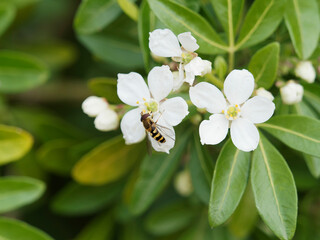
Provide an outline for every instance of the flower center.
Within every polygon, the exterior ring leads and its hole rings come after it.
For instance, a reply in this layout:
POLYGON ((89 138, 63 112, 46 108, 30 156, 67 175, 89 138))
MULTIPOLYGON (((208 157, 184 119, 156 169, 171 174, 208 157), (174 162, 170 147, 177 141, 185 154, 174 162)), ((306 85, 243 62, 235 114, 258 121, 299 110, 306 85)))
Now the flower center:
POLYGON ((158 105, 159 105, 157 101, 153 99, 149 99, 148 102, 144 97, 143 99, 143 103, 137 102, 138 105, 139 103, 139 107, 148 112, 156 113, 158 110, 158 105))
POLYGON ((222 111, 225 115, 225 117, 229 120, 233 120, 237 119, 240 115, 240 107, 237 105, 230 105, 232 106, 228 106, 226 110, 222 111))

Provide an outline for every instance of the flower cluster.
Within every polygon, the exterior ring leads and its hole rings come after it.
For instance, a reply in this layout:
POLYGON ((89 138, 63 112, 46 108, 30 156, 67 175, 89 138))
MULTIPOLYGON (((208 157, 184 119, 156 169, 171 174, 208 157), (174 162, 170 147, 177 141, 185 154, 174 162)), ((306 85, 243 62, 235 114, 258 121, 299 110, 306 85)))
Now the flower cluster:
MULTIPOLYGON (((155 150, 168 153, 175 143, 175 132, 173 127, 179 124, 188 114, 188 103, 181 97, 167 98, 170 93, 180 88, 185 81, 190 84, 189 94, 192 103, 199 108, 205 108, 211 115, 208 120, 203 120, 199 126, 200 140, 202 144, 208 144, 212 145, 220 143, 227 135, 229 127, 232 141, 237 148, 243 151, 251 151, 257 148, 259 141, 259 132, 254 124, 265 122, 273 115, 275 107, 271 93, 261 88, 255 91, 255 96, 250 98, 254 90, 254 77, 248 70, 233 70, 227 77, 224 83, 224 94, 215 86, 206 82, 201 82, 193 86, 195 77, 211 73, 211 62, 202 59, 194 52, 200 47, 190 32, 182 33, 176 37, 173 32, 168 29, 158 29, 150 33, 149 46, 152 53, 157 56, 164 57, 169 57, 175 62, 179 64, 178 73, 166 65, 154 67, 149 73, 147 79, 147 84, 141 75, 135 72, 131 72, 127 74, 118 74, 117 93, 122 102, 133 108, 125 113, 121 121, 120 126, 126 144, 132 144, 140 142, 147 136, 155 150)), ((95 123, 98 130, 110 130, 116 128, 115 121, 117 114, 109 108, 107 103, 104 99, 96 97, 90 97, 83 102, 83 110, 90 116, 97 116, 95 123), (105 118, 109 117, 108 123, 105 118)))

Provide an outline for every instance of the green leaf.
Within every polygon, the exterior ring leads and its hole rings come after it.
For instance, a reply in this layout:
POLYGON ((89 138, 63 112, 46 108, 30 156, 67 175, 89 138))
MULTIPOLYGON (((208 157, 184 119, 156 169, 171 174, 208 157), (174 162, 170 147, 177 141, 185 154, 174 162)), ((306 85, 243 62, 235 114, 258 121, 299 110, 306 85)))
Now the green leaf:
POLYGON ((149 32, 151 32, 154 28, 155 27, 150 25, 154 25, 155 20, 155 16, 154 15, 150 10, 149 4, 148 4, 147 0, 144 0, 141 5, 139 13, 138 25, 139 41, 141 50, 142 48, 144 62, 147 73, 150 69, 150 59, 149 38, 149 32))
POLYGON ((131 145, 125 145, 124 141, 122 136, 118 136, 101 144, 80 159, 80 160, 74 167, 72 171, 73 178, 80 183, 84 184, 95 185, 99 185, 104 184, 115 181, 124 176, 132 167, 136 162, 142 158, 145 153, 144 148, 144 144, 142 143, 131 145))
POLYGON ((19 239, 28 240, 54 240, 51 237, 42 231, 30 225, 20 221, 12 219, 1 217, 0 220, 0 239, 3 240, 15 240, 19 239))
POLYGON ((13 21, 15 17, 16 11, 14 7, 11 3, 7 2, 1 2, 0 5, 0 36, 4 33, 13 21))
POLYGON ((287 2, 285 16, 285 20, 293 45, 298 56, 303 59, 308 59, 316 48, 318 44, 319 35, 320 31, 320 23, 319 10, 317 0, 307 0, 309 1, 301 0, 288 0, 287 2))
POLYGON ((280 47, 279 43, 275 42, 274 42, 262 48, 253 55, 249 64, 249 70, 253 75, 258 86, 267 89, 271 88, 276 78, 277 74, 278 65, 279 59, 279 53, 280 47))
POLYGON ((249 182, 241 200, 237 208, 232 216, 230 221, 228 224, 229 229, 232 233, 235 236, 241 239, 243 239, 247 237, 252 231, 255 226, 258 219, 258 212, 255 206, 255 203, 251 185, 250 182, 249 182))
POLYGON ((1 125, 0 126, 0 165, 6 164, 6 163, 17 160, 24 156, 31 148, 33 143, 33 139, 31 135, 27 132, 19 128, 9 126, 1 125))
MULTIPOLYGON (((45 184, 38 180, 32 178, 26 177, 4 177, 0 179, 0 213, 3 213, 14 210, 20 207, 24 206, 33 202, 40 198, 44 192, 45 188, 45 184)), ((2 232, 0 231, 0 237, 2 232)))
POLYGON ((320 157, 320 121, 318 120, 303 116, 293 115, 282 115, 274 117, 265 123, 258 124, 258 126, 265 130, 277 138, 285 144, 290 147, 297 150, 311 155, 320 157))
POLYGON ((177 232, 186 227, 194 220, 195 214, 192 208, 186 204, 182 202, 175 202, 177 203, 170 204, 160 207, 152 212, 147 216, 144 224, 146 230, 154 235, 168 235, 177 232))
POLYGON ((229 45, 231 45, 231 43, 234 43, 235 35, 239 22, 243 8, 244 4, 244 0, 211 0, 212 5, 219 20, 228 36, 229 41, 229 45))
POLYGON ((118 104, 122 103, 117 94, 117 81, 116 79, 100 77, 101 78, 96 78, 90 79, 88 83, 89 87, 94 94, 102 97, 106 98, 109 103, 114 104, 118 104))
POLYGON ((111 202, 121 193, 122 187, 120 183, 115 183, 102 186, 85 186, 77 184, 78 183, 71 182, 56 195, 52 201, 51 208, 56 212, 63 215, 77 216, 91 214, 99 211, 107 206, 111 202))
POLYGON ((295 183, 291 172, 285 160, 273 145, 260 133, 260 142, 258 147, 254 152, 251 170, 251 181, 256 204, 259 213, 265 222, 276 235, 281 239, 292 239, 296 228, 297 210, 297 195, 295 183))
POLYGON ((41 1, 39 0, 10 0, 10 2, 18 8, 21 9, 35 4, 41 1))
POLYGON ((303 83, 304 90, 304 94, 303 96, 314 109, 317 110, 318 113, 320 113, 320 85, 316 84, 317 83, 311 84, 303 83))
POLYGON ((83 0, 78 10, 74 21, 74 25, 77 32, 83 34, 92 34, 96 32, 100 31, 119 16, 121 12, 121 9, 118 4, 116 0, 83 0))
POLYGON ((138 9, 136 5, 132 1, 128 0, 117 0, 118 3, 121 8, 125 14, 131 18, 132 20, 137 21, 138 19, 138 9))
POLYGON ((0 50, 0 92, 5 93, 15 93, 29 90, 40 85, 45 82, 48 78, 49 74, 48 69, 44 64, 37 59, 29 55, 22 53, 12 51, 4 50, 0 50))
POLYGON ((113 216, 109 212, 100 215, 96 217, 85 226, 77 236, 74 240, 90 240, 88 239, 97 240, 107 240, 112 239, 112 233, 114 228, 113 216))
POLYGON ((214 70, 217 75, 219 79, 224 79, 226 75, 227 71, 227 64, 225 60, 222 56, 217 56, 215 59, 213 65, 214 63, 214 70))
POLYGON ((204 18, 195 12, 194 12, 183 6, 173 2, 169 0, 148 0, 150 6, 155 15, 176 34, 179 34, 183 32, 191 32, 196 39, 200 47, 197 51, 201 53, 209 54, 213 54, 226 52, 229 49, 216 32, 204 18))
POLYGON ((48 141, 40 147, 37 153, 37 159, 41 166, 47 170, 54 173, 61 175, 69 175, 72 168, 78 159, 72 158, 70 150, 71 150, 71 147, 75 145, 75 141, 67 139, 58 139, 56 140, 48 141))
POLYGON ((249 153, 241 151, 235 147, 230 139, 224 146, 219 155, 214 172, 212 183, 209 206, 209 222, 212 228, 213 227, 220 225, 226 221, 230 217, 237 207, 246 188, 248 180, 250 165, 250 157, 249 153))
POLYGON ((185 135, 178 139, 175 147, 171 151, 169 155, 164 153, 154 153, 145 157, 142 163, 140 174, 134 187, 132 195, 130 202, 130 208, 134 214, 140 214, 146 210, 149 207, 159 194, 165 187, 170 180, 172 176, 177 168, 180 161, 181 157, 185 150, 189 134, 185 132, 185 135))
POLYGON ((204 147, 201 146, 199 139, 199 134, 194 134, 193 140, 193 144, 191 146, 191 152, 189 164, 189 168, 193 187, 196 195, 206 204, 208 204, 210 197, 210 192, 213 173, 213 161, 211 157, 204 147))
MULTIPOLYGON (((311 173, 315 178, 319 178, 320 176, 320 158, 306 154, 303 154, 303 156, 309 169, 309 170, 311 173)), ((294 112, 297 114, 305 116, 309 116, 315 118, 317 118, 317 116, 314 112, 313 109, 310 108, 308 104, 303 101, 294 105, 294 112)))
POLYGON ((253 45, 258 43, 262 41, 271 35, 276 29, 280 23, 283 17, 285 6, 286 0, 256 0, 252 5, 249 10, 242 26, 236 46, 236 49, 242 49, 253 45))
POLYGON ((90 35, 78 35, 79 40, 95 55, 99 58, 108 63, 115 64, 123 67, 132 68, 137 68, 143 66, 143 60, 141 52, 139 46, 129 39, 125 38, 120 38, 116 36, 110 36, 103 32, 90 35))

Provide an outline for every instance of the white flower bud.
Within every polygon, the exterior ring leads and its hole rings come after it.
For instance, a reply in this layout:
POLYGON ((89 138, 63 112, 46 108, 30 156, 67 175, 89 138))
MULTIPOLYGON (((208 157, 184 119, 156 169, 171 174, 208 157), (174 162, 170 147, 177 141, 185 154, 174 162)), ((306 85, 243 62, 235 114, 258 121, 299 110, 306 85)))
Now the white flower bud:
POLYGON ((257 97, 258 96, 264 97, 270 100, 271 101, 275 100, 274 99, 273 95, 268 91, 261 87, 255 91, 257 97))
POLYGON ((176 190, 180 195, 184 196, 188 196, 193 192, 193 188, 191 180, 190 172, 188 170, 184 170, 184 171, 179 172, 176 176, 174 180, 174 186, 176 190))
POLYGON ((304 91, 302 86, 294 81, 292 80, 290 80, 282 87, 280 89, 281 96, 283 103, 290 105, 293 104, 298 103, 302 100, 303 94, 304 91))
POLYGON ((295 69, 295 73, 297 77, 299 77, 309 83, 313 83, 315 80, 316 76, 316 72, 311 62, 309 61, 302 61, 300 62, 299 62, 295 69))
POLYGON ((101 131, 108 131, 113 130, 117 128, 119 124, 119 120, 118 116, 116 112, 110 109, 106 109, 99 113, 98 115, 95 119, 94 123, 96 128, 97 129, 101 131))
POLYGON ((94 96, 90 96, 84 100, 82 104, 82 111, 91 117, 95 117, 96 116, 104 110, 108 108, 108 104, 106 100, 103 98, 94 96))

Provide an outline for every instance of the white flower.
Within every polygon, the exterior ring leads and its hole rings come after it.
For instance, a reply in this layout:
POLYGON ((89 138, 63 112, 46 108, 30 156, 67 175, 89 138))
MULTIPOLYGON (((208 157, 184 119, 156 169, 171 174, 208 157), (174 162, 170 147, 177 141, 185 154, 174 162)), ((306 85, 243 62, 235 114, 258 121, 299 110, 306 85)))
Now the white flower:
POLYGON ((309 61, 302 61, 300 62, 299 62, 295 69, 295 73, 297 77, 299 77, 309 83, 313 83, 315 80, 316 76, 316 72, 311 62, 309 61))
POLYGON ((93 96, 91 96, 84 100, 82 104, 82 108, 84 113, 91 117, 96 117, 94 122, 96 129, 100 130, 101 131, 108 131, 116 129, 119 125, 119 119, 117 113, 112 109, 110 107, 106 100, 106 99, 99 97, 93 96))
POLYGON ((118 74, 118 79, 117 92, 120 99, 125 103, 136 108, 126 113, 123 118, 120 125, 126 144, 131 144, 139 142, 145 138, 146 132, 140 119, 142 111, 151 112, 153 115, 153 120, 159 125, 163 126, 172 135, 167 138, 165 143, 160 143, 155 140, 148 134, 150 140, 152 145, 155 150, 169 153, 169 150, 174 146, 175 138, 173 126, 178 125, 188 113, 188 106, 184 99, 180 97, 176 97, 169 99, 166 98, 173 88, 173 76, 168 66, 163 66, 161 67, 154 67, 150 72, 148 76, 148 82, 149 88, 140 74, 133 72, 126 74, 118 74))
POLYGON ((184 196, 188 196, 193 192, 193 188, 191 179, 190 172, 187 170, 186 170, 179 172, 175 177, 174 182, 174 186, 176 190, 180 195, 184 196))
POLYGON ((264 97, 270 100, 271 101, 275 100, 274 99, 274 95, 273 97, 272 93, 261 87, 255 91, 255 95, 258 96, 264 97))
POLYGON ((224 83, 224 91, 226 98, 218 88, 211 84, 204 82, 199 83, 195 86, 190 88, 190 100, 199 108, 204 108, 209 112, 213 114, 208 119, 201 122, 199 129, 201 143, 214 145, 220 143, 226 136, 230 127, 231 138, 235 146, 239 149, 246 152, 251 151, 257 148, 259 141, 259 132, 254 124, 265 122, 273 115, 275 108, 274 103, 267 98, 258 96, 248 99, 252 94, 254 87, 254 79, 251 73, 246 70, 233 70, 227 77, 224 83))
POLYGON ((152 53, 155 55, 163 57, 172 57, 173 60, 180 63, 179 69, 180 73, 180 82, 187 82, 192 85, 196 76, 202 76, 210 72, 211 72, 211 61, 203 60, 194 53, 200 46, 196 43, 196 39, 192 36, 190 32, 180 33, 177 38, 172 31, 168 29, 157 29, 150 33, 149 42, 149 47, 152 53), (182 45, 180 47, 179 41, 182 45))
POLYGON ((293 80, 289 80, 284 86, 280 88, 280 92, 283 103, 290 105, 292 104, 299 103, 302 99, 304 90, 302 86, 294 81, 293 80))

